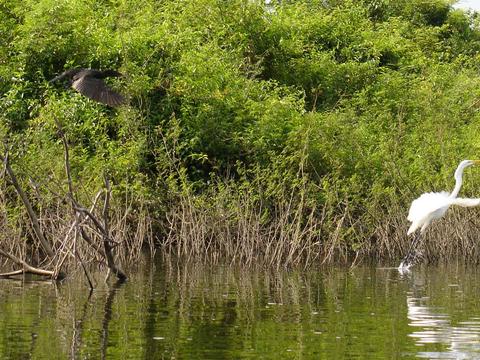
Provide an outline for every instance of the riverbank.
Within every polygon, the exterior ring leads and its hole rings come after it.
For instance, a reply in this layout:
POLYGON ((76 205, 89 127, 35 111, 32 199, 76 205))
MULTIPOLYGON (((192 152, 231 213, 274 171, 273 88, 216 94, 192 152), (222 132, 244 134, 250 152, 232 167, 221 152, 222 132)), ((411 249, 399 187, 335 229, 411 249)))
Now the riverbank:
MULTIPOLYGON (((175 1, 148 1, 123 3, 26 1, 11 0, 0 6, 0 32, 6 40, 0 44, 0 134, 9 162, 37 218, 37 227, 7 172, 2 172, 0 198, 1 250, 35 265, 70 266, 68 261, 105 264, 103 253, 108 246, 121 262, 135 261, 144 247, 200 259, 226 258, 251 265, 261 258, 274 267, 351 259, 399 259, 408 247, 406 214, 410 201, 425 191, 451 190, 454 170, 461 159, 478 157, 480 79, 478 65, 480 35, 474 16, 454 9, 446 1, 350 2, 297 1, 265 7, 264 2, 200 0, 179 4, 175 1), (115 69, 125 75, 106 82, 127 99, 125 106, 111 108, 91 100, 68 88, 47 82, 63 71, 75 67, 115 69)), ((457 254, 477 262, 475 209, 459 210, 430 230, 424 250, 428 260, 442 259, 457 254)), ((475 168, 466 172, 462 197, 477 197, 480 179, 475 168)))

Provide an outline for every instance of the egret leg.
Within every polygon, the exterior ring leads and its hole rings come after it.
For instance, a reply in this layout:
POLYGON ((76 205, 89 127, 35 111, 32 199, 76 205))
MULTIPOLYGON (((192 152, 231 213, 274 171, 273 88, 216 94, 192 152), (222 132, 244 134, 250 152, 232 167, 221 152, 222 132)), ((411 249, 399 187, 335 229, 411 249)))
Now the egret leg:
POLYGON ((414 264, 417 253, 416 251, 417 245, 419 242, 422 236, 422 232, 417 232, 414 238, 411 243, 407 253, 403 259, 399 267, 400 268, 407 269, 413 265, 414 264))

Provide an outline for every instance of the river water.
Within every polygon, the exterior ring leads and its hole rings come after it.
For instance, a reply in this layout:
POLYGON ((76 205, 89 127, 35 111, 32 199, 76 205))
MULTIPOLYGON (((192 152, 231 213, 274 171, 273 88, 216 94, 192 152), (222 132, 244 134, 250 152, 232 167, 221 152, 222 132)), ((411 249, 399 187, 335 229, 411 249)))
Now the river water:
POLYGON ((480 359, 480 273, 475 266, 467 267, 455 264, 417 267, 408 275, 400 275, 396 269, 376 266, 340 267, 334 266, 280 271, 223 266, 183 265, 157 260, 129 269, 130 279, 124 285, 106 284, 101 273, 96 274, 97 287, 91 294, 81 273, 59 284, 46 281, 18 280, 0 280, 0 359, 384 359, 407 358, 445 359, 480 359))

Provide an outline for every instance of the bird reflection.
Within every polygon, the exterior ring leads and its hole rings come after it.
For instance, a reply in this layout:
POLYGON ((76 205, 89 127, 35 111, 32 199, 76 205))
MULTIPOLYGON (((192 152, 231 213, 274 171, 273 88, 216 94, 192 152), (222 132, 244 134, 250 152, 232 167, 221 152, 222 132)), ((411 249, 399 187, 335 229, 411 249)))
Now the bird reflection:
POLYGON ((475 317, 457 324, 453 325, 449 314, 443 313, 441 308, 429 306, 429 298, 409 294, 407 300, 409 326, 416 328, 417 330, 411 332, 409 336, 414 339, 416 345, 421 346, 426 346, 426 344, 441 344, 446 346, 445 351, 422 351, 417 353, 416 356, 422 358, 444 358, 465 359, 480 358, 480 318, 475 317))

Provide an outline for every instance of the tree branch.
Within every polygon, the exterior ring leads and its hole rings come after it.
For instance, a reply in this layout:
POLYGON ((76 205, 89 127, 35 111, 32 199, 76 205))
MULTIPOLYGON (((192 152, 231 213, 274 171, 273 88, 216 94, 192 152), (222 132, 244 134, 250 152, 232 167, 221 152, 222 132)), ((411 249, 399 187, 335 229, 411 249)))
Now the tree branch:
POLYGON ((48 242, 40 228, 40 225, 37 217, 25 193, 19 184, 16 177, 14 172, 10 165, 7 152, 5 156, 0 155, 0 160, 4 163, 6 171, 9 176, 12 183, 25 206, 29 217, 31 221, 35 234, 39 240, 44 250, 51 259, 55 258, 54 257, 54 253, 52 248, 49 242, 48 242))

